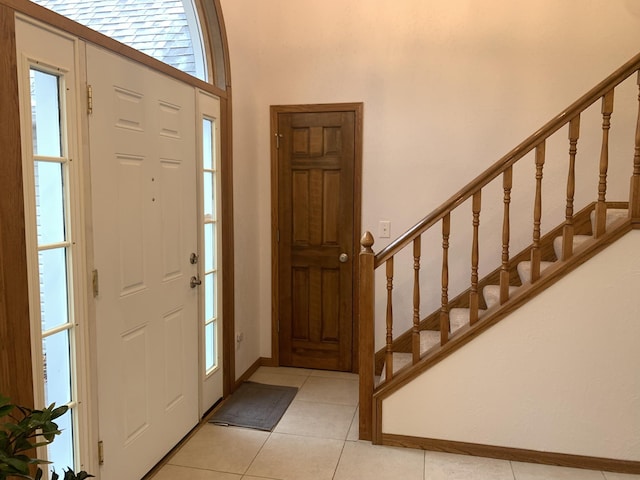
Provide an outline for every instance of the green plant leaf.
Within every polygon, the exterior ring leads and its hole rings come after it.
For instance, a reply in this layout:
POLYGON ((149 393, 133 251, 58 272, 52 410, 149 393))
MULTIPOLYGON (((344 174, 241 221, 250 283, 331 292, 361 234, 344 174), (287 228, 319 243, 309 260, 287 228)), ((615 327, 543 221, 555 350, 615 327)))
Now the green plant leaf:
POLYGON ((15 458, 8 458, 4 461, 11 467, 15 469, 16 473, 28 474, 29 472, 28 462, 22 459, 13 457, 15 458))
POLYGON ((53 404, 48 408, 52 409, 51 414, 51 419, 55 419, 63 415, 68 411, 69 407, 66 405, 64 405, 54 409, 55 404, 53 404))

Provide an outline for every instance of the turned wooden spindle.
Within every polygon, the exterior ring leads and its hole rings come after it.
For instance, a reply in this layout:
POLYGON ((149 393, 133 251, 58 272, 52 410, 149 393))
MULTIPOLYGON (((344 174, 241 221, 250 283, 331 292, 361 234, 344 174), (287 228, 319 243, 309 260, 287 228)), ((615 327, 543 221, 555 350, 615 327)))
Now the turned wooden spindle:
POLYGON ((614 90, 611 90, 602 97, 602 113, 603 117, 602 130, 602 142, 599 169, 598 198, 595 210, 595 230, 594 235, 597 239, 604 234, 606 230, 606 203, 607 177, 609 158, 609 133, 614 100, 614 90))
POLYGON ((510 226, 510 212, 511 194, 513 174, 513 170, 511 166, 505 170, 503 176, 504 206, 502 236, 502 250, 500 278, 500 305, 504 304, 509 298, 509 287, 510 283, 509 262, 510 226))
POLYGON ((441 345, 443 345, 447 343, 449 339, 449 333, 450 327, 449 322, 448 291, 449 278, 448 263, 448 256, 450 229, 450 213, 448 213, 443 217, 442 224, 442 239, 443 258, 442 265, 442 282, 441 305, 440 319, 441 345))
POLYGON ((569 133, 568 137, 570 142, 569 155, 569 167, 567 183, 567 193, 565 217, 565 224, 563 228, 562 260, 568 260, 573 254, 574 220, 573 222, 574 208, 575 184, 575 162, 577 151, 577 143, 579 138, 580 128, 580 114, 571 120, 569 124, 569 133))
POLYGON ((534 213, 533 244, 531 254, 531 275, 530 280, 532 284, 539 279, 540 275, 541 249, 540 251, 541 226, 542 208, 542 190, 543 168, 545 160, 545 151, 546 145, 544 139, 536 148, 535 158, 536 170, 536 187, 534 213))
POLYGON ((412 342, 413 364, 417 363, 420 358, 420 274, 421 244, 421 236, 418 236, 413 243, 414 269, 413 303, 413 319, 412 342))
POLYGON ((479 253, 479 231, 481 204, 481 190, 473 194, 472 202, 473 224, 472 256, 471 277, 471 282, 469 302, 470 314, 470 325, 476 324, 479 314, 478 275, 479 253))
POLYGON ((629 214, 634 223, 640 223, 640 71, 638 71, 638 77, 637 82, 639 89, 638 101, 639 105, 635 139, 635 150, 633 164, 633 173, 631 179, 629 209, 629 214))
POLYGON ((386 279, 387 297, 386 320, 386 379, 390 381, 393 376, 393 298, 393 280, 394 258, 393 256, 386 261, 386 279))
POLYGON ((358 340, 359 346, 359 403, 360 407, 359 420, 359 438, 363 440, 371 440, 372 436, 372 398, 374 386, 375 366, 374 336, 375 282, 375 256, 372 249, 374 242, 373 236, 370 232, 366 232, 361 239, 362 248, 359 257, 359 286, 360 290, 359 299, 359 320, 358 324, 359 332, 358 340))

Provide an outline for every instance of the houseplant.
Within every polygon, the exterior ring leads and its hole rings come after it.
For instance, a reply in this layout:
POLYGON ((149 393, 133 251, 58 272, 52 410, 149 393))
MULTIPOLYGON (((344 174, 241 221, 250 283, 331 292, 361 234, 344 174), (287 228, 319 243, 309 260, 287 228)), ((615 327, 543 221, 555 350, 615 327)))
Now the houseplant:
MULTIPOLYGON (((56 436, 61 433, 55 420, 65 414, 68 410, 67 406, 56 407, 54 403, 40 411, 12 404, 9 399, 0 394, 0 448, 0 480, 5 480, 9 478, 24 478, 34 480, 39 480, 43 474, 43 470, 37 465, 50 463, 31 456, 37 447, 45 446, 53 442, 56 436), (35 464, 35 476, 32 476, 32 468, 35 464)), ((70 469, 64 472, 63 480, 83 480, 92 476, 83 471, 76 474, 70 469)), ((59 480, 59 475, 52 471, 51 480, 59 480)))

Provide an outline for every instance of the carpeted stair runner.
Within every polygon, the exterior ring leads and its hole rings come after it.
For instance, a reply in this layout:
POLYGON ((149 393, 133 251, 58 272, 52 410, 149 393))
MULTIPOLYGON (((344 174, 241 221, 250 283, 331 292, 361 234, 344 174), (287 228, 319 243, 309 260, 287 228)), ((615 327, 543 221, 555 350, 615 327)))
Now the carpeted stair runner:
MULTIPOLYGON (((450 335, 454 335, 461 327, 469 324, 470 312, 469 308, 452 308, 449 313, 450 329, 450 335)), ((428 330, 421 330, 420 335, 420 353, 423 357, 429 350, 440 348, 440 331, 428 330)), ((488 309, 499 304, 500 285, 486 285, 482 292, 488 309)), ((393 374, 412 364, 412 353, 393 352, 393 374)), ((522 285, 530 283, 531 269, 531 261, 523 261, 516 266, 522 285)), ((606 222, 607 229, 615 222, 628 216, 628 209, 608 209, 607 213, 606 222)), ((580 250, 593 237, 588 235, 575 235, 573 241, 574 254, 580 250)), ((557 259, 562 259, 562 236, 558 236, 553 243, 557 259)), ((556 262, 540 261, 540 269, 541 273, 556 262)), ((378 384, 385 381, 385 366, 384 365, 378 384)), ((592 230, 595 231, 595 212, 592 212, 591 217, 592 230)), ((509 290, 510 297, 519 287, 510 285, 509 290)), ((486 311, 481 309, 478 313, 480 319, 486 311)))

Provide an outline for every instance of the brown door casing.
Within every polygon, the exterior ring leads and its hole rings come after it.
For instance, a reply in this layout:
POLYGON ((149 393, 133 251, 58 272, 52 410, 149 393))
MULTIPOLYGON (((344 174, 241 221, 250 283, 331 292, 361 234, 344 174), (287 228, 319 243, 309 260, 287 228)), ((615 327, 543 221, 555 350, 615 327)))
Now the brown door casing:
POLYGON ((361 182, 362 104, 271 107, 273 142, 272 158, 273 226, 274 233, 273 296, 274 305, 273 360, 276 365, 347 371, 352 371, 357 365, 356 284, 360 229, 360 202, 361 182))

